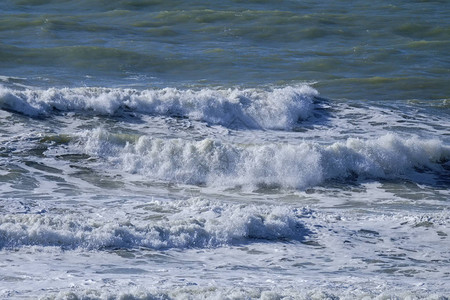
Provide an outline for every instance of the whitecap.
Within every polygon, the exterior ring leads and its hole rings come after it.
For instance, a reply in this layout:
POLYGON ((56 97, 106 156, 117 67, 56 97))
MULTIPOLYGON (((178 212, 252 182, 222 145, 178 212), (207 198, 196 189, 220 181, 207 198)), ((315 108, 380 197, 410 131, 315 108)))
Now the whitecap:
POLYGON ((311 116, 313 108, 313 99, 318 93, 313 88, 304 85, 295 87, 290 86, 268 90, 262 89, 216 89, 206 88, 198 90, 169 88, 146 90, 95 88, 50 88, 46 90, 32 89, 16 90, 0 86, 0 108, 9 110, 33 117, 50 115, 59 112, 91 113, 102 115, 119 115, 126 111, 153 115, 185 117, 227 127, 261 129, 276 129, 289 130, 296 126, 299 120, 304 120, 311 116))
POLYGON ((391 134, 372 139, 350 138, 342 142, 336 142, 330 145, 325 145, 309 141, 305 141, 295 145, 281 143, 255 144, 231 144, 211 139, 205 139, 197 141, 188 141, 181 139, 163 139, 139 136, 129 140, 101 129, 85 132, 73 146, 74 150, 105 159, 109 164, 129 173, 138 174, 153 180, 161 180, 170 182, 218 186, 276 187, 302 189, 322 184, 328 180, 352 178, 369 179, 388 179, 407 177, 417 169, 428 169, 434 172, 445 172, 443 166, 450 158, 450 148, 438 140, 424 140, 417 137, 405 138, 391 134))

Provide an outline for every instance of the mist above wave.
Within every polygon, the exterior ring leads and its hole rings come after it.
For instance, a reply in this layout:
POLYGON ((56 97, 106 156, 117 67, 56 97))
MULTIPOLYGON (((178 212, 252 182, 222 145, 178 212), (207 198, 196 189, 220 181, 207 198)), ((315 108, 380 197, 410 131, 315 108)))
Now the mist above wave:
POLYGON ((54 113, 63 112, 91 113, 101 115, 119 115, 125 112, 131 112, 155 115, 185 117, 213 124, 233 127, 258 129, 262 128, 273 129, 290 129, 296 125, 299 120, 306 119, 311 115, 313 108, 313 97, 318 94, 316 90, 308 86, 276 88, 271 90, 255 89, 219 89, 183 90, 171 88, 148 90, 89 88, 72 88, 37 90, 27 89, 22 91, 6 88, 0 86, 0 108, 9 110, 33 117, 42 117, 49 116, 54 113))

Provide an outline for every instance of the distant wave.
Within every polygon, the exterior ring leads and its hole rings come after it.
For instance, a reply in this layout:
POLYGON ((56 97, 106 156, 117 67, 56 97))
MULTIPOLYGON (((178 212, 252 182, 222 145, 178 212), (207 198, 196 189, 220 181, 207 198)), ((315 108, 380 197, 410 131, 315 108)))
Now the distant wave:
POLYGON ((170 88, 147 90, 92 88, 72 88, 38 90, 28 89, 21 91, 0 86, 0 108, 16 112, 33 117, 44 117, 59 112, 68 112, 91 113, 103 115, 119 115, 125 111, 149 114, 185 117, 213 124, 257 129, 261 128, 272 129, 290 129, 296 125, 299 120, 306 119, 312 114, 313 106, 313 97, 319 93, 312 88, 305 86, 277 88, 269 90, 257 89, 219 89, 183 90, 170 88))
POLYGON ((390 134, 371 140, 352 138, 329 145, 323 145, 312 142, 304 142, 297 145, 283 144, 253 144, 243 145, 229 144, 209 139, 197 141, 189 141, 178 139, 154 139, 146 136, 130 137, 112 134, 102 129, 87 131, 74 146, 79 151, 108 160, 111 164, 128 172, 140 174, 149 178, 179 183, 233 186, 277 187, 302 189, 322 184, 328 180, 354 178, 366 179, 393 178, 410 175, 417 169, 426 169, 438 172, 446 172, 443 166, 450 160, 450 148, 438 140, 422 140, 418 138, 402 138, 396 135, 390 134))

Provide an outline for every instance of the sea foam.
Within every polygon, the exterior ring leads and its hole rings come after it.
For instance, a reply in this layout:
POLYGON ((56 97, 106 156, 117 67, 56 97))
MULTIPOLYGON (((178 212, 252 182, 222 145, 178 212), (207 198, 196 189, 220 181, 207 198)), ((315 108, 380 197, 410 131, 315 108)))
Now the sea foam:
POLYGON ((90 113, 104 115, 119 115, 125 112, 131 112, 155 115, 185 117, 213 124, 233 127, 258 129, 262 128, 275 129, 290 129, 296 125, 299 120, 306 119, 311 115, 313 107, 313 97, 318 94, 313 88, 305 85, 296 87, 290 86, 268 90, 258 89, 213 89, 207 88, 198 90, 170 88, 147 90, 92 88, 70 88, 39 90, 27 89, 19 91, 0 86, 0 108, 9 110, 34 117, 42 117, 59 112, 67 112, 90 113))
POLYGON ((450 148, 438 140, 423 140, 416 137, 404 138, 391 134, 368 140, 353 138, 327 145, 306 141, 296 145, 280 143, 254 144, 231 144, 211 139, 205 139, 197 141, 188 141, 180 139, 162 139, 143 136, 126 139, 122 136, 110 133, 103 129, 97 129, 92 131, 88 131, 73 144, 74 150, 105 159, 112 165, 130 173, 142 175, 150 179, 192 184, 204 184, 211 186, 282 187, 301 189, 322 184, 327 180, 352 178, 370 179, 407 177, 417 169, 426 169, 436 172, 446 172, 444 166, 450 158, 450 148))
MULTIPOLYGON (((111 210, 89 214, 84 214, 82 218, 74 214, 53 214, 49 213, 33 214, 7 214, 0 217, 0 248, 18 248, 26 246, 59 247, 66 249, 82 248, 89 249, 146 247, 151 249, 216 247, 249 242, 255 239, 272 240, 302 240, 307 232, 300 221, 301 212, 291 208, 275 206, 260 206, 229 204, 193 198, 185 201, 152 201, 145 204, 140 216, 130 220, 122 210, 111 210)), ((134 213, 138 208, 133 208, 134 213)))

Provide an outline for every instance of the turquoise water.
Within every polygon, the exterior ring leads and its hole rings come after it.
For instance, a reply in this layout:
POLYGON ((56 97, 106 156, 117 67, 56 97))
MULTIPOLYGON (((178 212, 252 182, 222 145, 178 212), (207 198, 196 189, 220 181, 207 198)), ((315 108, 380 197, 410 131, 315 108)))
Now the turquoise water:
POLYGON ((444 1, 341 1, 337 2, 293 1, 116 1, 8 1, 0 3, 0 58, 0 67, 4 76, 27 78, 28 83, 39 86, 123 86, 152 87, 204 85, 235 86, 285 85, 301 82, 313 83, 323 96, 335 99, 423 99, 446 99, 449 94, 448 82, 450 63, 448 58, 450 30, 448 2, 444 1))
POLYGON ((450 96, 450 1, 268 1, 48 0, 0 0, 0 299, 448 299, 450 295, 450 96))

